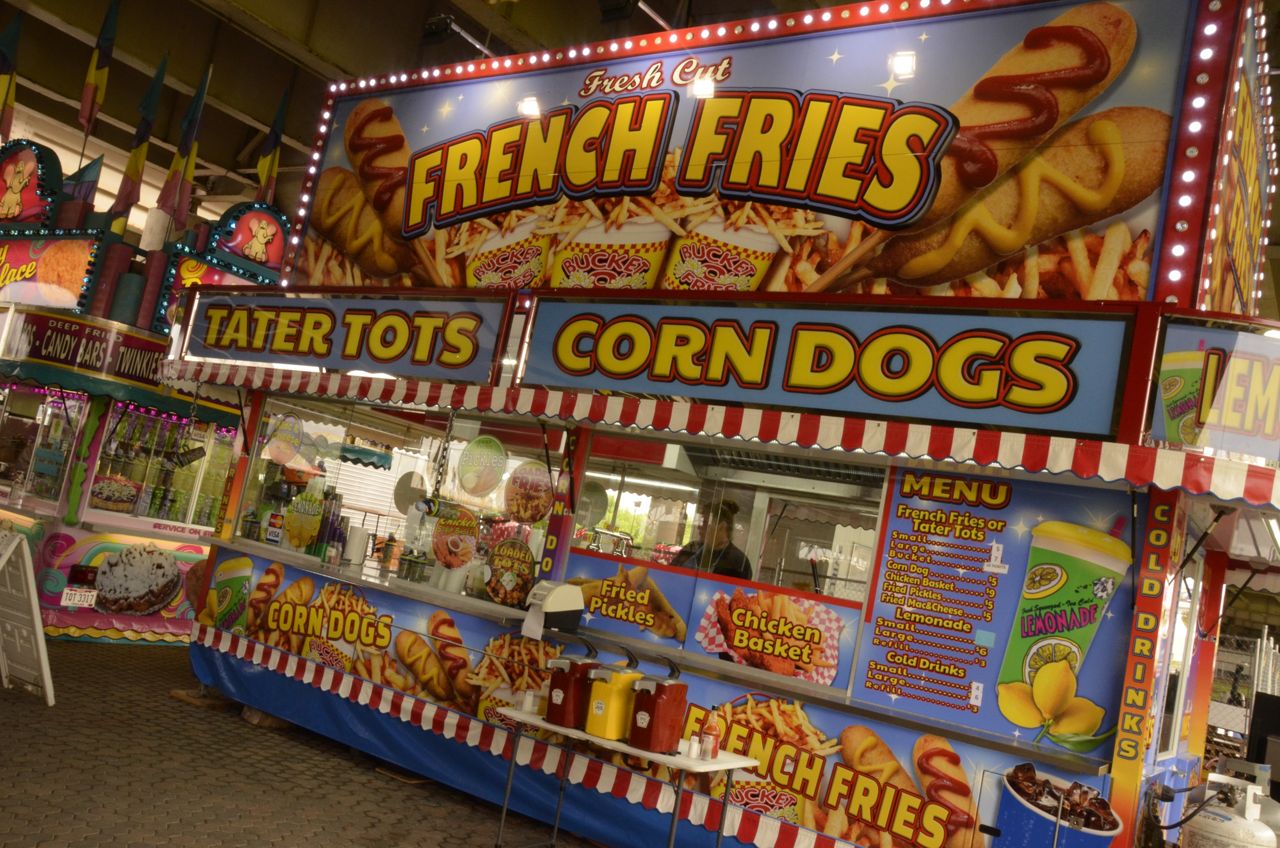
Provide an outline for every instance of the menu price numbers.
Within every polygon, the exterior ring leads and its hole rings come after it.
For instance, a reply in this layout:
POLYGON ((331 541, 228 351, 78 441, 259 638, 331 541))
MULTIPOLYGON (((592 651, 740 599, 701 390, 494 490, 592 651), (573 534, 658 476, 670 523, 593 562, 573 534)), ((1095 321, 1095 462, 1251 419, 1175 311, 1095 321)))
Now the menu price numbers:
POLYGON ((970 686, 969 704, 971 708, 980 709, 983 701, 984 690, 985 688, 983 683, 975 681, 970 686))
POLYGON ((66 608, 91 607, 95 605, 98 589, 83 587, 69 586, 64 588, 60 600, 60 605, 66 608))

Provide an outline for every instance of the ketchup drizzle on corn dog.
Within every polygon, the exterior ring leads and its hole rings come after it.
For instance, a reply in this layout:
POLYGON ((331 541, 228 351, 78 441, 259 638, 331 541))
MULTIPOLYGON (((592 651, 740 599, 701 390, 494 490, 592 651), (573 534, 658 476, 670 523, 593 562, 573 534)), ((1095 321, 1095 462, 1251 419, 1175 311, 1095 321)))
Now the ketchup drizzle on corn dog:
POLYGON ((363 157, 358 169, 359 175, 368 182, 375 181, 379 184, 372 198, 373 206, 381 212, 387 207, 394 193, 405 181, 408 171, 406 167, 382 167, 371 164, 377 159, 384 155, 398 150, 405 146, 405 137, 399 134, 380 136, 365 135, 370 123, 393 118, 393 108, 388 105, 380 108, 369 110, 356 124, 350 143, 351 150, 361 152, 372 151, 371 155, 363 157))
POLYGON ((960 765, 960 756, 953 751, 935 747, 921 753, 916 762, 917 771, 922 777, 927 776, 933 780, 925 787, 926 798, 945 807, 949 812, 945 827, 949 836, 962 829, 973 827, 974 821, 967 809, 962 809, 954 803, 940 796, 943 791, 949 792, 960 798, 971 798, 971 788, 966 784, 957 780, 934 765, 934 760, 940 758, 957 767, 960 765))
POLYGON ((980 188, 992 182, 998 174, 997 158, 987 139, 1033 137, 1049 131, 1058 122, 1059 112, 1057 99, 1047 86, 1087 88, 1105 79, 1110 71, 1110 57, 1106 47, 1093 32, 1079 26, 1047 26, 1033 29, 1025 36, 1023 44, 1028 50, 1041 49, 1057 42, 1067 42, 1079 48, 1084 53, 1084 61, 1076 66, 1028 74, 1006 75, 983 79, 974 86, 974 95, 982 100, 1011 101, 1025 105, 1030 112, 1025 117, 973 127, 963 127, 953 140, 949 153, 957 157, 961 181, 970 188, 980 188))

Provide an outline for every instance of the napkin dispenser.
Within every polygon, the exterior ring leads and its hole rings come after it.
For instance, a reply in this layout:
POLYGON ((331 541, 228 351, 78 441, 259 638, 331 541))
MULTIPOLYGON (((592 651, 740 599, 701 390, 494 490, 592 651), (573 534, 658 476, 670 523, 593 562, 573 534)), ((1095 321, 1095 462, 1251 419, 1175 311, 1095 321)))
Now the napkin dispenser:
POLYGON ((585 604, 581 587, 559 581, 541 580, 531 589, 527 598, 528 610, 522 628, 522 634, 528 638, 541 639, 545 627, 569 633, 577 632, 585 604))

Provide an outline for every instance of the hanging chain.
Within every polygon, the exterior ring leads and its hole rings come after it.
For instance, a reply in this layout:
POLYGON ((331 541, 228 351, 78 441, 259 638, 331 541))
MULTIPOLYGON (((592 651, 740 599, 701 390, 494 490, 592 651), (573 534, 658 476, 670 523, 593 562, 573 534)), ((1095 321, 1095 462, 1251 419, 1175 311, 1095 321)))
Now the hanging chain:
POLYGON ((448 461, 448 454, 452 431, 457 410, 451 410, 448 417, 445 431, 435 461, 435 477, 432 498, 438 499, 447 469, 448 461))

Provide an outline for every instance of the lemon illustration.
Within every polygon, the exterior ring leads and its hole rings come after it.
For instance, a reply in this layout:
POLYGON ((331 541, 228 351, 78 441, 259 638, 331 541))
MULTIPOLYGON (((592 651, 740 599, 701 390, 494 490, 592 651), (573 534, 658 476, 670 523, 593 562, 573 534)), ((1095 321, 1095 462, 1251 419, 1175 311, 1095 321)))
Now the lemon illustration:
POLYGON ((1183 378, 1175 375, 1171 375, 1163 379, 1160 384, 1162 396, 1167 399, 1175 396, 1182 388, 1184 384, 1183 378))
POLYGON ((1034 644, 1028 652, 1024 662, 1023 677, 1029 685, 1040 669, 1050 663, 1066 659, 1073 672, 1078 673, 1082 655, 1080 648, 1073 642, 1059 638, 1046 638, 1034 644))
POLYGON ((1190 445, 1194 445, 1198 442, 1200 434, 1200 428, 1196 425, 1195 415, 1189 414, 1180 421, 1178 425, 1178 431, 1182 444, 1190 445))
POLYGON ((1030 599, 1038 599, 1046 597, 1052 594, 1062 587, 1067 581, 1067 574, 1062 567, 1051 564, 1043 564, 1036 566, 1029 570, 1024 584, 1023 597, 1030 599))

